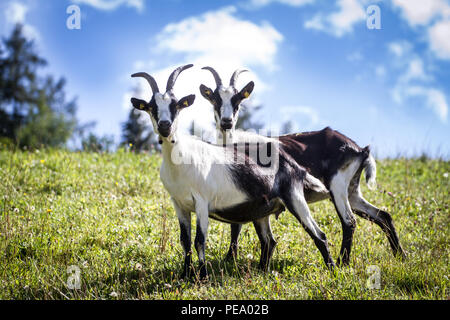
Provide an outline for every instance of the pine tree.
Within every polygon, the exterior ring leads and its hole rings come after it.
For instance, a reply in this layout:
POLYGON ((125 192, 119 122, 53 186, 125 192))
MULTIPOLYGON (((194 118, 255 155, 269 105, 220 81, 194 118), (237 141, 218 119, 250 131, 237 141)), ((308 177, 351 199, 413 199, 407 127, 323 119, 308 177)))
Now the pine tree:
POLYGON ((246 130, 252 129, 256 131, 261 130, 264 126, 264 124, 253 119, 255 113, 256 113, 263 107, 261 106, 257 106, 251 107, 245 106, 240 108, 239 113, 239 117, 236 126, 237 129, 246 130))
POLYGON ((295 130, 294 126, 294 122, 292 120, 288 120, 282 125, 280 133, 281 135, 293 133, 295 130))
POLYGON ((75 115, 76 107, 75 99, 67 103, 64 90, 65 82, 63 78, 55 81, 53 76, 39 77, 38 72, 39 68, 44 66, 48 63, 35 52, 33 41, 29 40, 23 35, 22 26, 17 24, 9 38, 4 39, 0 51, 0 136, 8 139, 21 147, 37 148, 43 146, 63 146, 70 137, 76 125, 75 115))
POLYGON ((139 152, 143 151, 158 150, 160 149, 156 136, 150 126, 145 125, 142 112, 132 108, 129 113, 128 119, 122 125, 122 145, 126 145, 131 146, 133 150, 135 150, 139 152))

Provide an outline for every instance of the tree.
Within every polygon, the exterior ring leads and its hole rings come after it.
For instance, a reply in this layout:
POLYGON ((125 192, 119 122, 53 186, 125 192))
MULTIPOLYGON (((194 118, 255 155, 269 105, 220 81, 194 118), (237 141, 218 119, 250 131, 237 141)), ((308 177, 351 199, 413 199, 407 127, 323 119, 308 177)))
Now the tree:
POLYGON ((293 133, 295 130, 295 126, 293 121, 291 120, 289 120, 284 123, 283 124, 281 128, 280 133, 281 135, 293 133))
POLYGON ((110 152, 114 143, 114 139, 110 136, 102 136, 100 137, 91 132, 90 132, 88 136, 87 137, 82 139, 82 149, 83 151, 92 152, 110 152))
POLYGON ((128 119, 122 125, 122 145, 127 145, 131 146, 133 150, 140 152, 142 151, 159 150, 160 148, 158 141, 158 139, 152 129, 147 125, 145 123, 142 112, 132 108, 129 113, 128 119))
POLYGON ((22 26, 17 24, 9 38, 3 39, 0 51, 0 136, 11 140, 21 147, 39 148, 43 145, 55 147, 63 146, 70 137, 76 125, 76 104, 75 100, 67 101, 64 89, 66 83, 63 77, 56 82, 52 76, 41 77, 37 74, 39 68, 44 66, 48 63, 35 52, 33 41, 29 40, 23 35, 22 26))
POLYGON ((239 111, 239 117, 236 126, 237 129, 246 130, 252 129, 256 131, 261 130, 264 126, 264 124, 260 122, 253 120, 252 118, 256 112, 257 113, 262 107, 263 106, 259 106, 251 107, 251 111, 249 106, 243 106, 239 111))

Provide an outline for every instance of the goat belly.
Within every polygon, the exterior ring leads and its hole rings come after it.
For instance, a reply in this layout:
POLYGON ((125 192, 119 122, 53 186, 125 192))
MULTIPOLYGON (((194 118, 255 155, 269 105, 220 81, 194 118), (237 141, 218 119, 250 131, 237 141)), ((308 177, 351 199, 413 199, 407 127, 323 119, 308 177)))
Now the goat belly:
POLYGON ((269 201, 263 198, 260 199, 252 200, 230 207, 222 209, 217 209, 211 212, 210 213, 210 217, 216 220, 229 223, 246 223, 254 221, 260 219, 269 215, 274 214, 278 215, 285 210, 285 208, 279 199, 273 199, 269 201))

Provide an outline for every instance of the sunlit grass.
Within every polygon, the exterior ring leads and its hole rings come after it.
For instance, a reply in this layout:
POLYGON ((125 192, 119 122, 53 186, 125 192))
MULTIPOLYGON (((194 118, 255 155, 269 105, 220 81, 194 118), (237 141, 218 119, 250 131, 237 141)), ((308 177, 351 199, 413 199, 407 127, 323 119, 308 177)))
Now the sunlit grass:
MULTIPOLYGON (((449 224, 450 216, 449 186, 450 162, 434 160, 386 160, 378 162, 378 190, 370 191, 363 187, 364 196, 374 204, 392 213, 402 244, 409 257, 403 262, 393 257, 385 236, 377 226, 358 217, 350 266, 336 270, 333 274, 326 270, 317 248, 292 215, 285 211, 278 220, 272 219, 273 231, 278 242, 269 273, 263 273, 257 269, 260 247, 253 225, 245 225, 241 234, 239 256, 235 262, 223 262, 229 243, 229 225, 211 220, 206 253, 210 275, 209 282, 184 281, 179 278, 183 260, 179 237, 178 222, 169 198, 159 179, 160 157, 130 153, 122 150, 113 154, 77 153, 58 150, 35 152, 14 152, 3 150, 0 154, 0 299, 449 299, 449 224), (381 278, 381 289, 369 289, 366 284, 370 275, 367 268, 371 265, 379 266, 381 278), (68 268, 71 264, 80 269, 80 289, 70 289, 68 268)), ((311 205, 314 217, 328 238, 333 257, 337 257, 341 240, 341 224, 329 200, 311 205)))

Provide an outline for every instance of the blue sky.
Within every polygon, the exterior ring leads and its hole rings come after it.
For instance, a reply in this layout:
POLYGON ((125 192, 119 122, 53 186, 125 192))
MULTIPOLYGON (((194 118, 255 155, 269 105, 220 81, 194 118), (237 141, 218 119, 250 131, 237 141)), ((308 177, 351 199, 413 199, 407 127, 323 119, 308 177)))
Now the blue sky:
POLYGON ((193 93, 197 95, 195 106, 181 113, 183 127, 188 128, 193 119, 205 129, 211 129, 213 118, 211 107, 200 95, 198 88, 201 83, 214 87, 212 76, 200 68, 211 64, 227 81, 235 69, 246 68, 252 72, 242 74, 237 86, 243 86, 252 79, 257 85, 246 107, 262 104, 264 108, 254 115, 269 127, 276 128, 288 120, 293 120, 297 131, 315 130, 330 126, 349 136, 361 146, 371 144, 378 157, 420 155, 424 151, 435 156, 450 157, 448 106, 450 102, 450 2, 446 0, 389 0, 379 1, 357 0, 239 0, 235 1, 165 0, 156 1, 134 0, 6 0, 1 3, 0 35, 7 36, 16 22, 24 23, 27 37, 35 40, 38 50, 50 63, 44 72, 66 77, 69 96, 77 97, 80 121, 97 121, 96 133, 115 136, 117 143, 120 138, 121 122, 125 121, 130 107, 129 98, 133 96, 149 97, 149 90, 145 82, 129 77, 133 72, 146 71, 155 76, 162 88, 169 74, 177 65, 194 62, 195 67, 182 74, 174 90, 178 97, 193 93), (81 11, 81 30, 68 30, 66 7, 77 4, 81 11), (368 29, 366 8, 375 4, 380 8, 381 29, 368 29))

